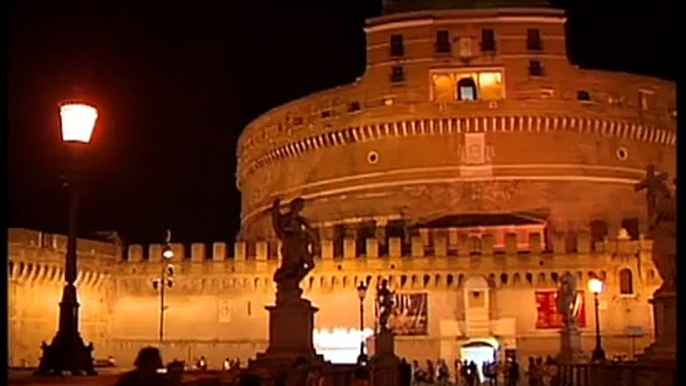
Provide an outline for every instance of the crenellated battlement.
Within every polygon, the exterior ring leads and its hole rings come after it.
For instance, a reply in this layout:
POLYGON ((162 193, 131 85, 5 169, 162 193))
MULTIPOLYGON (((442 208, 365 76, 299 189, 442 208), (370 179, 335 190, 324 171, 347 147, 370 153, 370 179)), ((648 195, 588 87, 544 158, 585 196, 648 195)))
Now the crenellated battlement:
MULTIPOLYGON (((581 282, 593 277, 601 277, 612 285, 617 284, 621 269, 629 269, 636 278, 646 285, 657 285, 659 278, 650 259, 651 240, 615 239, 596 244, 594 249, 583 243, 577 243, 574 250, 558 251, 541 248, 534 236, 530 242, 531 247, 525 250, 515 248, 517 241, 515 237, 509 236, 506 249, 494 249, 487 236, 478 247, 473 240, 468 240, 456 249, 439 239, 436 246, 425 246, 416 236, 409 248, 404 248, 401 238, 388 238, 388 254, 378 254, 379 239, 367 239, 365 254, 356 253, 351 238, 344 242, 344 253, 340 256, 333 256, 332 241, 323 241, 322 256, 317 256, 317 266, 301 285, 305 291, 328 291, 353 288, 363 279, 373 286, 382 279, 387 278, 396 289, 439 289, 460 288, 467 277, 478 275, 487 277, 494 287, 514 286, 519 287, 546 288, 556 287, 558 278, 566 271, 573 272, 581 282)), ((271 277, 278 264, 278 258, 273 257, 276 244, 262 241, 254 243, 235 242, 233 256, 228 255, 225 243, 215 243, 213 247, 217 254, 204 254, 203 244, 192 244, 190 249, 196 252, 189 258, 177 254, 171 261, 177 268, 177 283, 174 288, 183 293, 208 294, 221 293, 227 289, 255 292, 275 290, 271 277)), ((162 267, 160 259, 150 261, 142 258, 143 245, 131 245, 129 249, 129 260, 122 265, 118 277, 121 291, 136 293, 154 293, 149 281, 158 275, 162 267)), ((158 245, 148 247, 157 252, 158 245)), ((182 250, 181 245, 175 245, 176 250, 182 250)), ((561 246, 559 241, 552 245, 561 246)))
MULTIPOLYGON (((426 230, 420 230, 418 235, 408 237, 366 238, 344 237, 336 240, 324 239, 320 241, 321 249, 316 258, 322 260, 339 260, 367 258, 419 258, 480 257, 594 255, 610 253, 627 254, 635 254, 650 248, 651 240, 632 240, 625 238, 608 239, 593 243, 589 232, 556 233, 546 242, 541 233, 530 233, 524 238, 519 234, 512 232, 504 235, 504 240, 498 242, 494 236, 489 234, 469 236, 452 229, 445 232, 436 232, 430 233, 426 230)), ((207 262, 244 261, 267 261, 280 259, 280 243, 277 239, 269 241, 237 241, 233 245, 223 242, 214 242, 209 249, 205 243, 193 243, 189 245, 171 244, 175 261, 207 262)), ((145 246, 136 244, 128 246, 128 252, 125 260, 130 263, 150 262, 155 263, 162 261, 163 244, 150 244, 145 254, 145 246)))
MULTIPOLYGON (((17 228, 8 229, 9 254, 8 269, 8 276, 10 280, 24 283, 38 283, 50 285, 62 285, 64 281, 64 268, 67 245, 67 236, 17 228)), ((109 281, 112 274, 112 265, 121 260, 122 256, 122 247, 114 242, 105 242, 83 239, 77 239, 77 251, 79 262, 79 267, 76 284, 83 287, 99 288, 109 281)))

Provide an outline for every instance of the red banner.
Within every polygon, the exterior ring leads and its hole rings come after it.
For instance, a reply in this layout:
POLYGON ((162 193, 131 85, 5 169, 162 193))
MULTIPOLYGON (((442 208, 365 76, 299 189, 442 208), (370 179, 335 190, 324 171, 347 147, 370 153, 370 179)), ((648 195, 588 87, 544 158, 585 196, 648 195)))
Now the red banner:
MULTIPOLYGON (((557 291, 537 291, 535 295, 536 296, 537 316, 536 328, 541 329, 547 329, 562 328, 563 326, 562 316, 558 313, 557 306, 557 291)), ((581 327, 586 327, 585 312, 585 308, 584 295, 583 291, 578 291, 575 306, 575 314, 578 326, 581 327)))

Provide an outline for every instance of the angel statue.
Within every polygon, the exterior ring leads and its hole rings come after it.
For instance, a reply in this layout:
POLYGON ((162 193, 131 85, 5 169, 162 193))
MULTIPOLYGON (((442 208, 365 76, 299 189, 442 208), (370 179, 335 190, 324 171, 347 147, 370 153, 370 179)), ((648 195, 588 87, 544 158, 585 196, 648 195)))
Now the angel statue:
POLYGON ((566 271, 560 278, 560 287, 558 291, 557 300, 558 313, 562 315, 564 327, 568 329, 573 329, 577 327, 577 323, 574 312, 577 294, 577 287, 576 280, 572 274, 566 271))
POLYGON ((316 231, 312 228, 306 219, 300 215, 304 207, 304 199, 297 198, 290 202, 290 211, 282 215, 280 208, 280 200, 275 200, 271 209, 273 226, 276 234, 282 243, 281 251, 282 259, 281 265, 274 274, 274 280, 280 288, 285 286, 291 289, 297 288, 300 282, 314 267, 314 256, 318 247, 318 239, 316 231))
POLYGON ((388 288, 388 282, 385 278, 381 283, 381 285, 377 287, 377 300, 379 307, 379 311, 378 324, 379 332, 388 331, 390 330, 389 321, 393 309, 394 303, 394 292, 388 288))
POLYGON ((635 186, 635 191, 646 190, 649 230, 648 237, 653 240, 652 253, 652 259, 659 273, 663 280, 663 284, 658 291, 675 292, 677 279, 676 270, 676 201, 667 184, 667 173, 655 173, 654 165, 648 165, 646 172, 646 178, 635 186))

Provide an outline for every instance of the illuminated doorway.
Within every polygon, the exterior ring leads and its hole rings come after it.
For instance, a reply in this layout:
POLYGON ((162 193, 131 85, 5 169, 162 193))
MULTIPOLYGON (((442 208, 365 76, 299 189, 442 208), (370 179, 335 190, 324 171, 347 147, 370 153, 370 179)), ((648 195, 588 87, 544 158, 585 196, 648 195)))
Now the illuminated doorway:
POLYGON ((484 362, 485 363, 489 363, 495 361, 497 358, 498 343, 496 339, 490 338, 485 338, 483 339, 477 339, 471 340, 462 346, 460 350, 460 358, 461 362, 467 361, 469 364, 473 361, 476 365, 478 370, 479 379, 480 383, 484 381, 484 376, 482 372, 484 362))
MULTIPOLYGON (((372 329, 365 329, 362 333, 356 329, 335 328, 331 330, 324 329, 320 330, 316 329, 313 332, 313 341, 317 354, 322 355, 326 361, 336 364, 355 364, 360 353, 360 342, 364 339, 365 341, 374 334, 372 329)), ((367 348, 365 344, 365 353, 367 353, 367 348)))

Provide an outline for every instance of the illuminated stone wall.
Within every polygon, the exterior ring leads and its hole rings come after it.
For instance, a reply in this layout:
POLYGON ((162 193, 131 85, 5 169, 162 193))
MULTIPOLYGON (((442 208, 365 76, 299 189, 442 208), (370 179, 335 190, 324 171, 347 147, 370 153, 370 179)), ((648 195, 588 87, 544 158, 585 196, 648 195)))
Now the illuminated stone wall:
POLYGON ((286 200, 302 195, 306 200, 305 214, 316 222, 333 224, 374 220, 378 223, 402 217, 417 221, 458 213, 544 212, 552 232, 584 229, 592 220, 605 220, 615 235, 623 218, 638 217, 644 227, 644 200, 633 192, 632 185, 642 177, 646 164, 654 163, 658 169, 675 175, 675 84, 632 74, 580 69, 569 62, 565 54, 564 15, 554 10, 492 10, 433 11, 386 15, 367 22, 367 71, 355 83, 323 91, 278 107, 255 119, 242 133, 238 147, 238 180, 242 195, 241 238, 250 241, 272 238, 267 209, 276 196, 286 200), (435 75, 452 75, 452 89, 460 76, 478 72, 501 75, 501 98, 487 97, 472 101, 444 100, 434 88, 435 75), (449 30, 453 47, 450 53, 435 53, 436 31, 449 30), (495 32, 496 52, 481 52, 481 30, 490 28, 495 32), (542 51, 526 50, 527 30, 532 27, 541 31, 542 51), (404 56, 389 56, 391 35, 403 34, 404 56), (540 60, 543 76, 529 76, 529 60, 540 60), (391 82, 392 66, 404 67, 405 81, 391 82), (471 39, 471 53, 461 53, 464 38, 471 39), (587 92, 589 100, 579 100, 579 91, 587 92))
MULTIPOLYGON (((607 288, 602 295, 601 325, 608 352, 629 354, 632 343, 626 332, 627 326, 640 326, 647 334, 633 342, 635 352, 641 351, 651 339, 652 324, 649 298, 660 283, 649 255, 651 241, 610 240, 596 247, 597 253, 582 243, 573 246, 577 253, 541 252, 534 239, 527 250, 517 250, 509 235, 508 247, 492 249, 487 241, 475 249, 460 248, 436 255, 436 245, 424 245, 418 237, 410 254, 395 248, 380 258, 372 249, 378 244, 370 241, 364 254, 352 253, 338 259, 327 253, 317 260, 317 267, 303 282, 304 293, 319 309, 316 318, 316 329, 330 331, 336 329, 357 330, 359 321, 356 287, 360 280, 368 280, 373 289, 381 278, 389 278, 392 288, 400 292, 427 292, 429 301, 428 336, 398 337, 397 348, 400 355, 418 359, 439 358, 453 359, 462 345, 470 339, 496 335, 506 347, 516 348, 522 356, 552 354, 558 350, 558 331, 536 329, 535 291, 557 289, 555 278, 567 270, 577 275, 581 288, 592 275, 606 278, 607 288), (469 326, 469 309, 465 307, 465 288, 470 278, 485 278, 489 284, 488 324, 482 333, 469 326), (619 295, 619 270, 629 268, 633 274, 634 295, 619 295)), ((175 284, 167 293, 164 352, 167 359, 191 360, 203 355, 216 365, 226 357, 241 357, 244 361, 266 348, 268 318, 264 306, 273 303, 275 289, 271 277, 279 261, 270 257, 269 245, 249 246, 239 242, 234 245, 234 253, 227 253, 226 243, 216 243, 209 254, 198 243, 188 247, 174 245, 175 284), (189 258, 184 256, 183 249, 194 251, 189 258)), ((82 332, 85 340, 94 342, 98 359, 112 354, 122 366, 130 365, 139 349, 148 344, 158 345, 159 295, 150 283, 161 273, 162 264, 144 256, 142 246, 130 245, 125 260, 118 254, 116 246, 105 243, 93 243, 94 249, 81 248, 82 273, 79 281, 82 332)), ((60 272, 64 250, 61 236, 43 235, 41 244, 41 232, 10 230, 10 358, 12 365, 37 364, 40 341, 52 339, 56 328, 57 307, 61 289, 60 272)), ((591 297, 587 293, 584 349, 592 349, 593 319, 591 297)), ((374 328, 372 289, 365 302, 365 328, 374 328)), ((148 249, 156 253, 161 246, 153 245, 148 249)), ((390 239, 387 244, 398 245, 399 239, 390 239)))
MULTIPOLYGON (((8 284, 8 317, 9 357, 10 365, 17 366, 23 363, 34 366, 38 364, 41 353, 39 347, 43 341, 50 342, 55 335, 58 326, 59 304, 64 284, 64 267, 66 248, 66 237, 21 229, 10 229, 8 236, 9 241, 8 284)), ((80 239, 78 245, 79 273, 76 283, 79 289, 80 315, 80 328, 85 341, 94 343, 97 357, 107 357, 104 348, 109 337, 108 321, 110 316, 112 273, 121 255, 121 249, 113 244, 80 239)))

